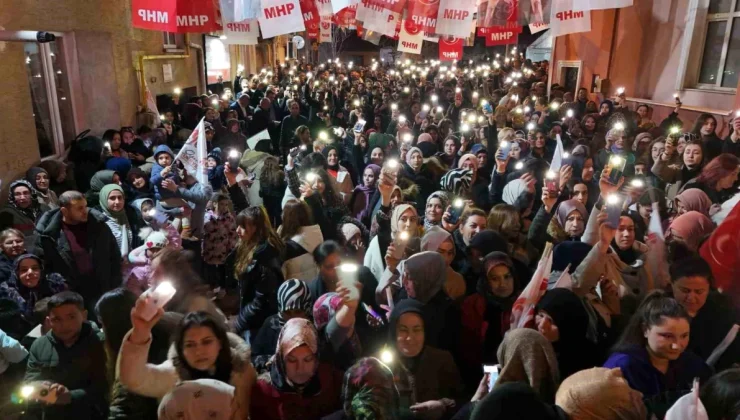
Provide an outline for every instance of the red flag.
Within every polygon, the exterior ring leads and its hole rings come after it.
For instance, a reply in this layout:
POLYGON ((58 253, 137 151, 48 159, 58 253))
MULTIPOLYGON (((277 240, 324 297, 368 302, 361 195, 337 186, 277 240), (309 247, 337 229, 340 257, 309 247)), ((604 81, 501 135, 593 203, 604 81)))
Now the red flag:
POLYGON ((341 10, 336 14, 332 16, 332 22, 338 25, 342 26, 346 26, 355 25, 355 20, 357 8, 357 3, 341 10))
POLYGON ((535 307, 542 296, 547 291, 548 281, 551 271, 553 254, 549 249, 545 249, 547 255, 542 257, 534 274, 528 284, 514 303, 512 307, 510 320, 511 329, 533 327, 535 318, 535 307))
POLYGON ((306 29, 308 37, 308 38, 313 39, 318 39, 319 35, 319 23, 317 22, 313 22, 309 23, 306 23, 306 29))
POLYGON ((411 20, 418 25, 422 25, 424 31, 431 34, 435 33, 438 10, 439 10, 439 0, 408 0, 407 10, 408 14, 407 19, 411 20))
POLYGON ((447 37, 440 37, 438 45, 439 45, 439 59, 443 61, 459 60, 462 59, 463 51, 463 38, 447 37))
MULTIPOLYGON (((318 10, 316 4, 314 0, 300 0, 299 2, 305 25, 307 28, 310 24, 314 23, 318 24, 319 20, 319 15, 318 10)), ((318 32, 318 25, 316 28, 318 32)))
POLYGON ((132 26, 137 28, 178 33, 206 33, 221 30, 220 17, 214 1, 192 0, 132 0, 132 26))
POLYGON ((503 29, 485 28, 489 29, 486 33, 486 47, 513 44, 517 44, 518 38, 518 33, 507 29, 503 29))

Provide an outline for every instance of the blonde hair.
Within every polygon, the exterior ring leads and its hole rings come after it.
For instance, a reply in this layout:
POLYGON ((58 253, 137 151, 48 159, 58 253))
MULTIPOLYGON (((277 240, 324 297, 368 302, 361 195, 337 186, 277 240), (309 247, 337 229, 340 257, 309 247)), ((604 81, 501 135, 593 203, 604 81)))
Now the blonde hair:
POLYGON ((516 133, 514 129, 509 127, 506 127, 501 129, 498 133, 498 140, 500 141, 505 140, 509 141, 513 139, 515 137, 516 133))
POLYGON ((273 228, 266 211, 263 206, 252 206, 240 212, 237 216, 237 226, 243 226, 249 220, 255 227, 255 231, 249 242, 245 242, 240 239, 237 245, 236 252, 236 260, 234 266, 234 274, 236 278, 247 269, 253 258, 255 249, 264 241, 276 249, 282 257, 285 249, 285 245, 273 228))

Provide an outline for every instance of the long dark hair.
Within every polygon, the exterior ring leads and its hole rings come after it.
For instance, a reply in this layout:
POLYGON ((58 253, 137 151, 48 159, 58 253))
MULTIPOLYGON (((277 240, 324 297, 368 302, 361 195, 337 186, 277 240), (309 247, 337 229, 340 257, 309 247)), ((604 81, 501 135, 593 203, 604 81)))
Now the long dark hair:
POLYGON ((137 299, 134 293, 125 288, 117 288, 102 295, 95 306, 95 310, 98 320, 103 326, 105 333, 106 368, 109 381, 115 380, 115 368, 118 355, 125 335, 132 327, 130 316, 130 311, 135 305, 137 299))
POLYGON ((191 380, 206 378, 215 379, 229 384, 232 368, 232 363, 231 350, 226 330, 222 324, 211 315, 203 311, 189 313, 182 319, 173 335, 173 340, 176 349, 177 355, 182 367, 189 372, 191 380), (215 374, 211 376, 208 372, 195 369, 189 366, 184 356, 183 350, 185 333, 192 327, 206 327, 210 329, 216 337, 221 345, 221 349, 216 360, 216 367, 215 374))
POLYGON ((740 416, 740 369, 734 368, 714 375, 701 389, 700 398, 706 409, 708 415, 710 419, 734 419, 740 416))
POLYGON ((691 133, 695 134, 696 136, 701 137, 701 129, 708 119, 714 120, 715 124, 715 130, 712 134, 716 134, 716 130, 718 125, 717 119, 712 115, 707 113, 703 113, 696 119, 691 131, 691 133))
POLYGON ((647 340, 643 333, 653 326, 660 325, 664 322, 663 318, 682 318, 686 320, 690 323, 691 319, 682 305, 673 298, 668 296, 667 293, 661 290, 655 290, 646 296, 629 322, 622 335, 614 347, 613 352, 618 352, 623 351, 635 346, 643 348, 647 345, 647 340))
POLYGON ((283 209, 282 218, 283 223, 282 223, 279 234, 281 239, 285 242, 295 235, 296 235, 301 227, 313 225, 313 220, 310 208, 308 206, 305 202, 293 199, 287 201, 283 209))

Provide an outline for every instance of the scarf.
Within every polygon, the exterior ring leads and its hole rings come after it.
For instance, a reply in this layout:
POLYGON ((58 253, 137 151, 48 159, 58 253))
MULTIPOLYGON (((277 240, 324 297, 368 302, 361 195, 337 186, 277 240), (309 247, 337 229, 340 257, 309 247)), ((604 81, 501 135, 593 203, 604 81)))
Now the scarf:
POLYGON ((708 235, 713 231, 715 227, 712 221, 705 215, 697 211, 689 211, 673 220, 668 229, 672 236, 679 236, 686 246, 693 251, 698 251, 700 243, 703 241, 704 237, 708 235))
POLYGON ((555 395, 559 382, 558 361, 552 345, 544 336, 534 329, 522 328, 509 331, 497 351, 497 357, 502 369, 493 389, 500 387, 503 384, 511 382, 524 382, 529 384, 540 396, 544 400, 549 403, 554 403, 555 395))
POLYGON ((453 169, 447 172, 440 180, 440 185, 443 190, 457 195, 466 195, 469 191, 475 177, 475 172, 468 169, 459 168, 457 169, 453 169))
POLYGON ((368 420, 372 419, 383 420, 395 420, 399 418, 399 394, 394 381, 393 374, 389 368, 377 359, 372 357, 367 357, 359 360, 345 372, 342 396, 344 400, 343 407, 345 415, 349 418, 368 420))
POLYGON ((446 279, 446 264, 443 257, 435 251, 425 251, 417 253, 405 260, 403 265, 402 276, 409 276, 410 280, 413 285, 414 294, 413 298, 425 304, 429 302, 444 286, 446 279))
MULTIPOLYGON (((293 318, 285 322, 285 323, 278 337, 275 355, 271 358, 270 379, 273 386, 280 392, 300 392, 305 396, 313 396, 320 392, 320 384, 318 375, 314 374, 313 378, 306 384, 298 385, 292 383, 287 376, 285 365, 285 358, 290 352, 299 347, 305 345, 309 348, 312 353, 318 357, 318 333, 312 322, 306 319, 300 318, 293 318)), ((318 371, 318 362, 316 368, 318 371)))
POLYGON ((506 183, 506 184, 503 190, 502 197, 504 202, 510 205, 514 205, 521 194, 527 192, 527 184, 524 180, 520 179, 516 179, 506 183))
MULTIPOLYGON (((395 234, 399 232, 399 221, 404 212, 408 210, 413 210, 414 216, 418 216, 415 207, 409 204, 402 203, 393 208, 391 216, 391 233, 393 238, 395 238, 395 234)), ((408 233, 410 238, 417 236, 417 229, 412 228, 408 233)))
POLYGON ((8 205, 14 208, 26 217, 35 222, 41 211, 39 205, 37 192, 33 186, 27 180, 17 180, 10 184, 9 192, 8 205), (22 208, 15 203, 14 190, 20 186, 24 186, 28 188, 31 194, 31 202, 29 208, 22 208))
POLYGON ((478 293, 483 296, 488 304, 499 308, 503 311, 507 311, 511 309, 518 295, 516 290, 519 290, 513 267, 513 263, 508 255, 503 252, 495 251, 487 254, 484 259, 483 264, 484 268, 480 275, 476 288, 478 293), (489 285, 487 277, 490 270, 497 266, 502 264, 507 266, 514 277, 514 291, 509 297, 500 297, 493 294, 489 285))
POLYGON ((100 192, 104 186, 109 184, 113 184, 113 179, 116 172, 112 170, 101 170, 94 174, 90 181, 90 189, 96 192, 100 192))
POLYGON ((309 289, 305 282, 297 279, 289 279, 282 283, 278 289, 277 293, 278 319, 281 328, 285 323, 285 319, 283 317, 283 313, 287 311, 296 310, 304 311, 307 316, 310 315, 311 307, 311 298, 309 289))
POLYGON ((408 166, 414 173, 418 173, 419 170, 421 170, 421 165, 418 169, 413 167, 411 162, 412 162, 411 158, 414 153, 419 153, 423 158, 423 154, 420 148, 416 147, 411 147, 407 153, 406 156, 406 162, 408 166))
POLYGON ((26 173, 25 179, 31 184, 36 191, 40 193, 47 194, 48 192, 48 188, 45 190, 40 189, 37 184, 36 180, 36 176, 41 173, 46 173, 48 178, 49 174, 45 169, 38 167, 31 167, 26 173))
MULTIPOLYGON (((440 199, 442 206, 444 212, 450 204, 450 199, 448 194, 444 191, 437 191, 429 195, 426 202, 427 207, 432 199, 440 199)), ((427 231, 434 226, 437 226, 441 224, 441 220, 438 222, 430 222, 425 216, 424 221, 424 230, 427 231)))
POLYGON ((558 207, 556 213, 556 220, 564 230, 565 228, 566 220, 570 214, 574 211, 578 211, 582 217, 584 224, 588 219, 588 213, 584 205, 577 200, 572 199, 561 202, 561 203, 558 207))
POLYGON ((227 383, 212 379, 198 379, 198 380, 179 382, 162 400, 158 409, 158 419, 163 420, 200 420, 204 419, 215 420, 231 420, 235 388, 227 383))
POLYGON ((556 404, 568 414, 569 418, 578 419, 585 418, 623 420, 642 420, 647 418, 647 410, 642 400, 642 393, 632 389, 624 378, 620 369, 592 368, 575 373, 563 381, 556 395, 556 404))
POLYGON ((687 211, 687 212, 696 211, 706 216, 709 216, 709 210, 712 204, 712 202, 705 192, 700 189, 694 188, 690 188, 677 195, 674 199, 676 205, 679 201, 687 211))
POLYGON ((120 237, 116 229, 110 225, 109 226, 117 240, 122 257, 128 256, 133 234, 124 208, 118 211, 111 210, 108 206, 108 196, 114 191, 120 191, 125 198, 123 190, 119 185, 113 184, 108 184, 102 188, 98 197, 100 206, 104 213, 111 218, 107 223, 113 222, 117 225, 120 231, 120 237))
POLYGON ((462 155, 458 161, 458 168, 462 168, 465 162, 470 162, 473 167, 472 171, 471 184, 475 182, 477 178, 478 166, 478 161, 475 154, 469 152, 469 154, 462 155))

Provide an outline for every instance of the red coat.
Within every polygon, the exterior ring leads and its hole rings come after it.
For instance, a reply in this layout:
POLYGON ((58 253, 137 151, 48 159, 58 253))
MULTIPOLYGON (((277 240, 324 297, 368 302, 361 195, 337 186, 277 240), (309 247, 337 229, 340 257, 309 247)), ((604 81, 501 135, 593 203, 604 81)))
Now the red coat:
POLYGON ((495 353, 505 333, 510 328, 510 310, 500 311, 496 313, 487 314, 487 310, 496 310, 486 303, 486 298, 478 293, 469 296, 463 301, 461 318, 462 326, 459 348, 459 352, 467 365, 479 366, 485 361, 489 362, 495 359, 495 353), (496 321, 495 325, 491 325, 491 319, 496 321), (486 340, 487 333, 492 335, 488 337, 488 344, 486 340), (485 350, 486 344, 492 348, 485 350))
POLYGON ((300 419, 307 420, 320 419, 342 408, 341 393, 343 378, 342 373, 329 364, 321 363, 318 368, 318 372, 321 388, 319 393, 310 397, 291 392, 281 392, 270 383, 269 372, 260 376, 252 391, 252 397, 250 403, 250 418, 258 420, 289 420, 300 419))

